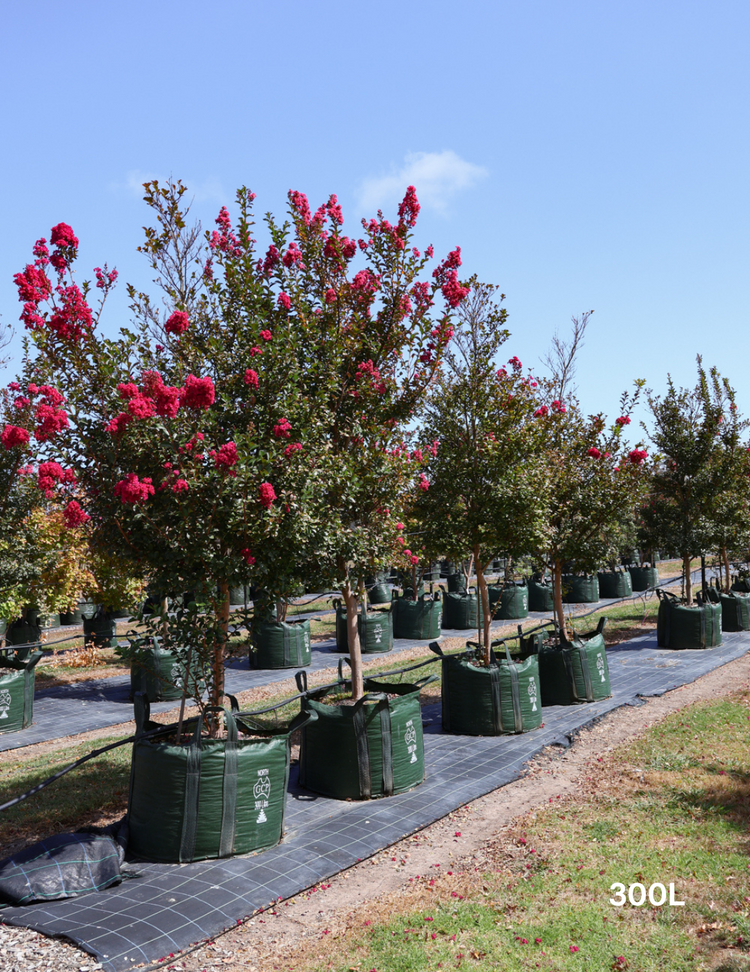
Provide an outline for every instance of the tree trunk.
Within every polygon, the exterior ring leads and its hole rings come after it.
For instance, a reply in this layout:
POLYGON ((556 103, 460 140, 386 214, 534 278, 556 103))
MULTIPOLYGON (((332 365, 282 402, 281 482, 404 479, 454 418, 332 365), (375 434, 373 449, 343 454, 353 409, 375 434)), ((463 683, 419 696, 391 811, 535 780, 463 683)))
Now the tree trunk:
POLYGON ((363 683, 363 674, 361 650, 358 629, 358 599, 356 591, 351 586, 348 580, 341 590, 346 608, 347 643, 351 665, 352 697, 355 701, 361 698, 364 694, 363 683))
POLYGON ((562 596, 562 562, 556 558, 552 563, 553 591, 553 598, 554 616, 558 623, 561 636, 568 638, 568 632, 566 626, 562 596))
POLYGON ((724 567, 725 579, 724 592, 728 594, 730 591, 731 586, 730 567, 726 545, 724 544, 721 548, 721 555, 724 567))
MULTIPOLYGON (((478 615, 481 615, 480 627, 478 633, 483 631, 484 638, 483 642, 484 662, 487 667, 490 663, 490 629, 491 621, 487 583, 479 557, 479 549, 475 548, 473 558, 476 569, 477 583, 479 595, 479 606, 478 615)), ((481 633, 479 639, 482 643, 481 633)))
POLYGON ((683 571, 685 587, 685 596, 687 604, 691 606, 693 597, 692 590, 691 561, 691 557, 689 553, 683 553, 682 557, 683 563, 683 571))
POLYGON ((221 632, 214 646, 212 661, 212 687, 211 704, 219 706, 224 695, 225 681, 225 672, 224 665, 230 608, 229 582, 225 580, 219 583, 220 599, 218 603, 218 611, 216 617, 221 632))

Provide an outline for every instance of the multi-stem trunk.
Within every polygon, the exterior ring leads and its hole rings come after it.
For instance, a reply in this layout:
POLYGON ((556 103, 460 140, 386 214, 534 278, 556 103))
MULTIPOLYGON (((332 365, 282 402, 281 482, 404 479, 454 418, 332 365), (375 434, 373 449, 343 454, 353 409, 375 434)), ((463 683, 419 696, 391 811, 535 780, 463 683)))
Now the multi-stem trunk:
POLYGON ((552 562, 553 588, 553 597, 554 617, 558 624, 560 633, 562 637, 568 638, 562 595, 562 561, 555 558, 552 562))
POLYGON ((347 643, 351 665, 352 697, 355 701, 361 698, 364 694, 363 683, 363 674, 361 650, 358 627, 358 599, 357 592, 352 586, 348 579, 341 591, 346 608, 347 643))
POLYGON ((488 589, 484 571, 484 567, 480 561, 480 552, 478 547, 474 549, 473 558, 476 569, 477 583, 479 596, 478 615, 478 635, 483 648, 484 662, 487 667, 490 663, 490 632, 491 618, 488 589))
POLYGON ((691 558, 690 553, 683 553, 682 557, 683 565, 683 570, 685 589, 685 596, 687 604, 691 605, 693 600, 691 566, 691 558))

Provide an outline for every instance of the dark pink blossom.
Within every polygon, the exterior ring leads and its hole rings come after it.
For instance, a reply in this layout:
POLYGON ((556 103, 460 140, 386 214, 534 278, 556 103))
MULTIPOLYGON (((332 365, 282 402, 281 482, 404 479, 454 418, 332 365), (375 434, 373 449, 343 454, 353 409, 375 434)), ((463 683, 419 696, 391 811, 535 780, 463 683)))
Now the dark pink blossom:
POLYGON ((517 356, 513 356, 508 362, 512 367, 515 372, 521 371, 522 367, 522 363, 517 356))
POLYGON ((272 333, 269 329, 261 330, 259 335, 264 341, 268 342, 272 340, 272 333))
POLYGON ((298 191, 290 191, 288 195, 291 205, 302 219, 305 225, 309 225, 311 221, 311 214, 308 200, 305 194, 298 191))
POLYGON ((68 224, 61 222, 51 229, 50 245, 66 248, 78 249, 79 245, 79 241, 72 229, 68 224))
POLYGON ((27 407, 31 404, 30 399, 23 396, 18 396, 14 402, 14 406, 17 410, 21 410, 27 407))
POLYGON ((631 424, 631 419, 627 416, 621 416, 616 419, 616 424, 621 427, 627 425, 631 424))
POLYGON ((398 208, 398 214, 401 222, 410 228, 414 227, 421 208, 416 195, 416 190, 414 186, 409 186, 403 199, 398 208))
POLYGON ((232 440, 221 446, 218 450, 209 452, 214 461, 215 465, 217 469, 231 469, 238 461, 238 455, 236 445, 232 440))
POLYGON ((175 311, 170 316, 165 323, 164 328, 167 333, 173 334, 180 336, 188 329, 189 323, 188 314, 183 311, 175 311))
POLYGON ((559 400, 554 400, 551 404, 552 411, 553 411, 559 414, 566 414, 567 408, 564 403, 559 400))
POLYGON ((243 548, 240 552, 248 566, 253 566, 256 561, 249 548, 243 548))
POLYGON ((277 498, 272 484, 265 482, 259 486, 259 499, 262 506, 267 509, 270 509, 273 503, 277 498))
POLYGON ((534 413, 534 417, 546 417, 549 413, 549 408, 545 405, 541 405, 534 413))
POLYGON ((587 455, 593 458, 601 458, 602 453, 596 447, 592 447, 587 450, 587 455))
POLYGON ((133 420, 133 416, 127 412, 122 412, 112 419, 110 421, 106 427, 107 431, 113 436, 117 436, 123 433, 126 428, 133 420))
POLYGON ((429 481, 424 473, 420 473, 420 477, 419 488, 424 491, 428 490, 430 485, 429 481))
POLYGON ((171 488, 173 493, 178 494, 189 490, 189 485, 187 481, 181 478, 179 478, 172 484, 171 488))
POLYGON ((256 356, 262 354, 262 350, 261 348, 257 346, 253 346, 250 350, 250 354, 251 358, 256 356))
POLYGON ((646 450, 636 449, 631 450, 628 454, 628 459, 632 465, 641 465, 648 457, 646 450))
POLYGON ((35 415, 37 426, 34 433, 35 438, 40 442, 48 441, 54 438, 58 432, 69 426, 68 418, 65 412, 53 406, 43 402, 36 406, 35 415))
POLYGON ((136 504, 140 502, 144 502, 155 492, 151 478, 146 477, 140 482, 136 473, 129 473, 126 479, 120 481, 115 485, 114 490, 115 495, 118 496, 123 504, 136 504))
POLYGON ((244 383, 249 386, 257 389, 259 386, 259 378, 257 372, 252 369, 248 368, 245 373, 244 379, 244 383))
POLYGON ((284 453, 286 457, 290 457, 292 455, 297 451, 302 450, 302 443, 296 442, 292 443, 285 448, 284 453))
POLYGON ((81 526, 90 519, 90 516, 82 509, 77 501, 71 500, 67 505, 63 511, 63 518, 65 525, 68 529, 74 529, 81 526))
POLYGON ((26 429, 10 425, 5 425, 0 436, 0 441, 7 450, 28 445, 30 438, 30 434, 26 429))
POLYGON ((285 292, 281 292, 278 297, 278 304, 286 310, 290 310, 291 305, 291 301, 289 297, 285 292))
POLYGON ((325 294, 325 299, 326 303, 331 304, 337 301, 337 295, 336 291, 332 288, 328 288, 325 294))
POLYGON ((56 462, 44 462, 39 465, 37 472, 37 484, 39 489, 43 491, 49 499, 54 495, 54 490, 57 484, 62 481, 64 473, 62 466, 56 462))
POLYGON ((18 289, 20 302, 30 302, 35 305, 44 300, 51 294, 52 284, 44 271, 32 265, 27 265, 23 272, 15 274, 13 279, 18 289))
POLYGON ((273 432, 276 438, 289 438, 290 434, 291 426, 288 420, 283 416, 275 426, 274 424, 273 432))
POLYGON ((138 394, 129 401, 128 406, 128 412, 132 415, 134 419, 146 419, 152 417, 156 414, 156 404, 153 399, 138 394))
POLYGON ((180 404, 186 407, 198 410, 209 408, 215 401, 215 388, 212 380, 209 376, 201 378, 188 374, 183 388, 180 393, 180 404))
POLYGON ((303 267, 302 258, 302 254, 295 241, 292 241, 287 251, 283 256, 282 261, 285 267, 290 268, 296 265, 303 267))

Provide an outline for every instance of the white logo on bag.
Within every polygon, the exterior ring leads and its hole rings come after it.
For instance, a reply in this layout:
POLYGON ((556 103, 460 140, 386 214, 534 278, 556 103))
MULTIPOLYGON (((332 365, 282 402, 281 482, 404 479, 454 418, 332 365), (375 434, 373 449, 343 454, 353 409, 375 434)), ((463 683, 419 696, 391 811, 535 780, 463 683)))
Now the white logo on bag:
POLYGON ((180 666, 176 663, 172 665, 170 672, 170 678, 176 688, 182 689, 183 685, 182 672, 180 666))
POLYGON ((417 762, 416 748, 417 736, 415 728, 413 724, 413 720, 409 720, 406 725, 407 725, 404 738, 407 745, 407 751, 411 754, 410 763, 414 763, 417 762))
POLYGON ((531 679, 528 684, 528 693, 532 706, 532 711, 535 712, 537 711, 537 694, 536 683, 534 679, 531 679))
POLYGON ((265 810, 269 805, 269 800, 271 785, 268 769, 262 769, 258 771, 258 779, 254 785, 253 789, 253 793, 255 800, 255 809, 261 811, 255 821, 258 823, 266 822, 267 818, 265 810))
POLYGON ((597 657, 596 667, 599 672, 601 682, 605 682, 605 662, 603 657, 600 653, 597 657))
POLYGON ((380 622, 375 625, 373 629, 375 636, 376 644, 381 644, 383 629, 382 625, 380 622))
POLYGON ((8 689, 3 689, 0 693, 0 719, 8 719, 8 711, 11 705, 11 695, 8 689))

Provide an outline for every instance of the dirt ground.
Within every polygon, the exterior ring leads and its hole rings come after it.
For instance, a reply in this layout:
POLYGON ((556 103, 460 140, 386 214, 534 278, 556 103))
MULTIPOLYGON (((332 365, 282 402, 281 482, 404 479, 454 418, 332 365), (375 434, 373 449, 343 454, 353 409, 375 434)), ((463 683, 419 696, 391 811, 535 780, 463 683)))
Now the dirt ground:
MULTIPOLYGON (((515 820, 551 800, 586 792, 609 771, 617 773, 616 761, 608 758, 615 747, 632 739, 668 715, 692 703, 714 698, 750 685, 750 653, 692 683, 635 707, 622 707, 578 734, 570 749, 549 748, 530 764, 524 777, 493 792, 354 867, 250 919, 193 950, 165 958, 162 967, 181 972, 211 972, 227 968, 248 972, 296 968, 326 957, 329 942, 351 928, 386 917, 394 910, 398 910, 406 889, 413 888, 418 875, 458 873, 465 875, 480 866, 491 846, 496 847, 515 820)), ((62 941, 50 940, 31 931, 0 925, 0 967, 9 972, 89 972, 100 967, 90 957, 62 941)))

